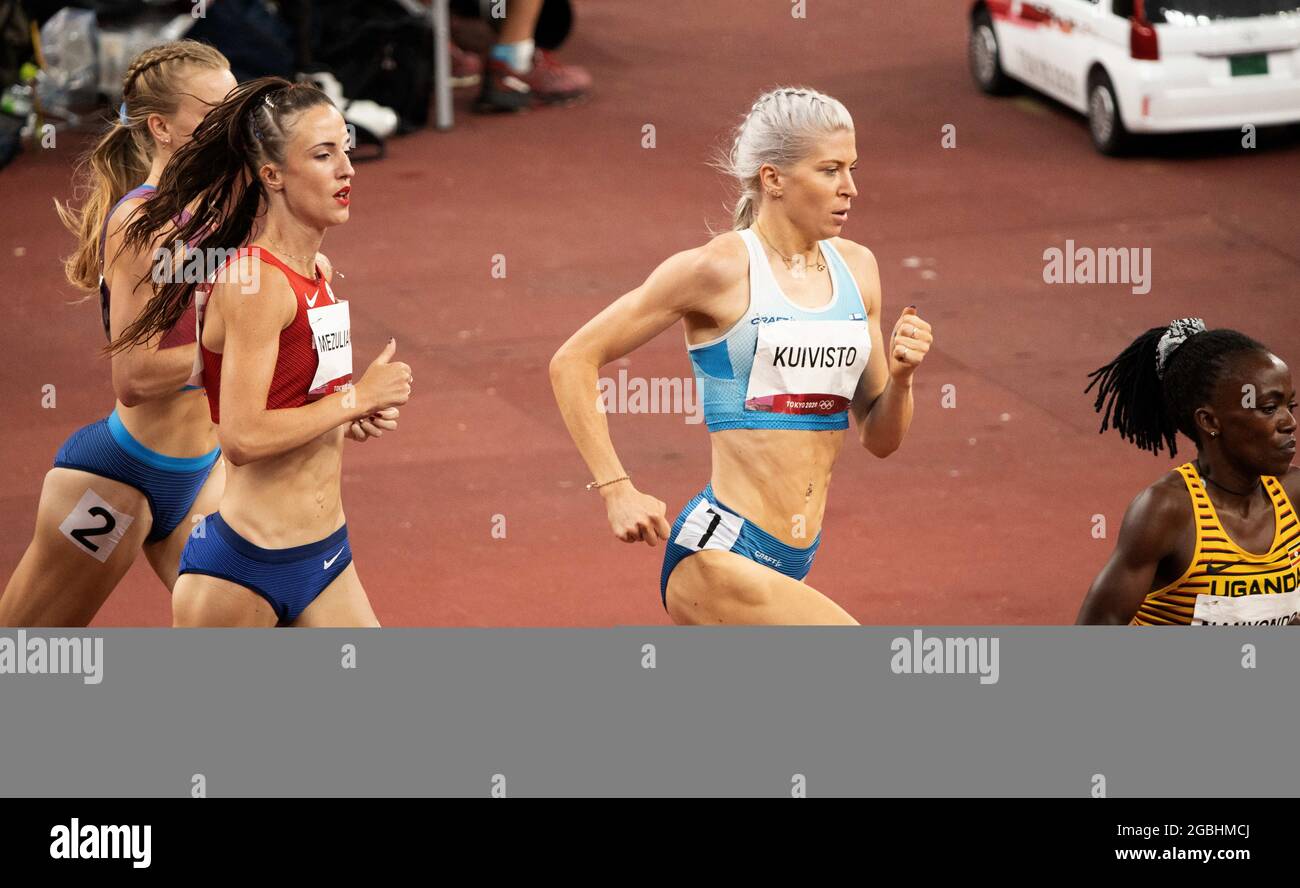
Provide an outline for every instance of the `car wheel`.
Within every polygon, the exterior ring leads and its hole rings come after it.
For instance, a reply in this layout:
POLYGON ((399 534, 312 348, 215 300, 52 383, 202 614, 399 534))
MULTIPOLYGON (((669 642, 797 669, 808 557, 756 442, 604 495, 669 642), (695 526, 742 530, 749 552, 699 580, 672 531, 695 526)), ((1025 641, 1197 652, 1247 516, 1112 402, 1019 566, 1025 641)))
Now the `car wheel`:
POLYGON ((1001 64, 999 47, 990 16, 987 11, 982 9, 972 19, 968 43, 968 60, 973 78, 982 91, 991 95, 1004 95, 1012 91, 1013 84, 1003 71, 1001 64))
POLYGON ((1118 102, 1113 86, 1105 73, 1100 73, 1093 78, 1089 89, 1088 104, 1088 116, 1090 133, 1095 147, 1102 154, 1113 156, 1123 153, 1130 141, 1129 135, 1123 124, 1118 102))

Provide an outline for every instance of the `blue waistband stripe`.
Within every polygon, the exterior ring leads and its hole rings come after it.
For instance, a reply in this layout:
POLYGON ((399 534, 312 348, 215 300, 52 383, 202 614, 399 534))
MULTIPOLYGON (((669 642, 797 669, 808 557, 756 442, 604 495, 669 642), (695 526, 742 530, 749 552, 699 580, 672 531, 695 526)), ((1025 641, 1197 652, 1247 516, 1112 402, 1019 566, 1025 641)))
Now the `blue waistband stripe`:
POLYGON ((193 472, 209 467, 215 462, 220 453, 220 447, 215 448, 207 454, 195 457, 174 457, 159 453, 147 447, 134 438, 125 427, 115 408, 108 418, 108 429, 113 438, 124 451, 141 462, 162 470, 174 472, 193 472))

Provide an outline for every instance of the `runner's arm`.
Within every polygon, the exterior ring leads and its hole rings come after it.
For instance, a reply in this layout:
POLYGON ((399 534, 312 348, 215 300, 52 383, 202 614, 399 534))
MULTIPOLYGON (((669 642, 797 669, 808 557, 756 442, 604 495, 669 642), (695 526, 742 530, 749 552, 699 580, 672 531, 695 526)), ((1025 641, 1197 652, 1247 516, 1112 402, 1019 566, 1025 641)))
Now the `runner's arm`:
POLYGON ((598 372, 601 367, 628 354, 695 310, 710 296, 715 296, 727 285, 728 261, 712 243, 703 247, 675 254, 656 268, 643 284, 614 301, 569 338, 557 351, 550 362, 550 378, 564 422, 596 482, 610 480, 626 474, 611 441, 607 419, 599 405, 598 372))
POLYGON ((883 459, 897 450, 910 427, 913 410, 912 375, 901 381, 891 376, 880 321, 882 306, 881 286, 877 262, 869 249, 849 241, 844 241, 842 251, 859 286, 867 312, 872 348, 850 406, 850 410, 860 444, 874 455, 883 459))
MULTIPOLYGON (((112 381, 116 397, 123 405, 130 407, 175 392, 185 384, 193 371, 196 346, 192 344, 162 349, 159 344, 163 338, 161 334, 146 342, 117 352, 111 358, 112 381)), ((134 209, 144 201, 126 203, 115 215, 122 220, 106 240, 105 259, 109 269, 108 287, 110 292, 110 332, 114 339, 133 322, 153 294, 154 251, 121 250, 121 227, 134 209)), ((167 268, 167 263, 157 263, 158 268, 167 268)))
POLYGON ((1126 511, 1114 552, 1093 583, 1076 618, 1076 624, 1124 625, 1130 622, 1152 588, 1160 562, 1175 552, 1181 523, 1186 520, 1186 505, 1154 486, 1137 495, 1126 511))

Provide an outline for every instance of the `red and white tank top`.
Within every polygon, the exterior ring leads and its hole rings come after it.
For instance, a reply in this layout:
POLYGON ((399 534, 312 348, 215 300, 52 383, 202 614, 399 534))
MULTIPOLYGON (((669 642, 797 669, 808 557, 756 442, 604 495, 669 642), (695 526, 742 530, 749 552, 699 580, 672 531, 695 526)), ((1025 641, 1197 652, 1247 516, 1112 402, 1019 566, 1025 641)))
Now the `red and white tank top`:
MULTIPOLYGON (((260 262, 257 272, 276 270, 284 275, 295 295, 296 312, 290 324, 280 331, 278 358, 267 396, 266 409, 299 407, 332 393, 351 388, 352 356, 348 302, 336 297, 318 267, 316 280, 304 276, 285 264, 264 248, 251 246, 238 250, 214 275, 214 280, 232 263, 247 257, 260 262)), ((195 373, 207 389, 212 421, 219 424, 220 385, 222 354, 211 351, 202 345, 203 320, 214 281, 210 281, 195 288, 196 328, 199 345, 195 373)))

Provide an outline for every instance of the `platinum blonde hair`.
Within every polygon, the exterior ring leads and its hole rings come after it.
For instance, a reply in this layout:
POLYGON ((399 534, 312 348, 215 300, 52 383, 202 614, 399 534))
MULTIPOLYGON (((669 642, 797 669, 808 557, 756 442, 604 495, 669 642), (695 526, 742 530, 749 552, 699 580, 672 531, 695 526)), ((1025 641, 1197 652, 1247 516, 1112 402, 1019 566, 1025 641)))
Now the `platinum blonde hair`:
POLYGON ((820 138, 837 131, 854 129, 853 121, 846 107, 836 99, 809 88, 777 88, 760 95, 736 130, 731 148, 715 165, 738 182, 740 193, 733 210, 732 229, 739 230, 750 227, 755 219, 762 193, 759 171, 765 163, 784 170, 807 156, 820 138))

